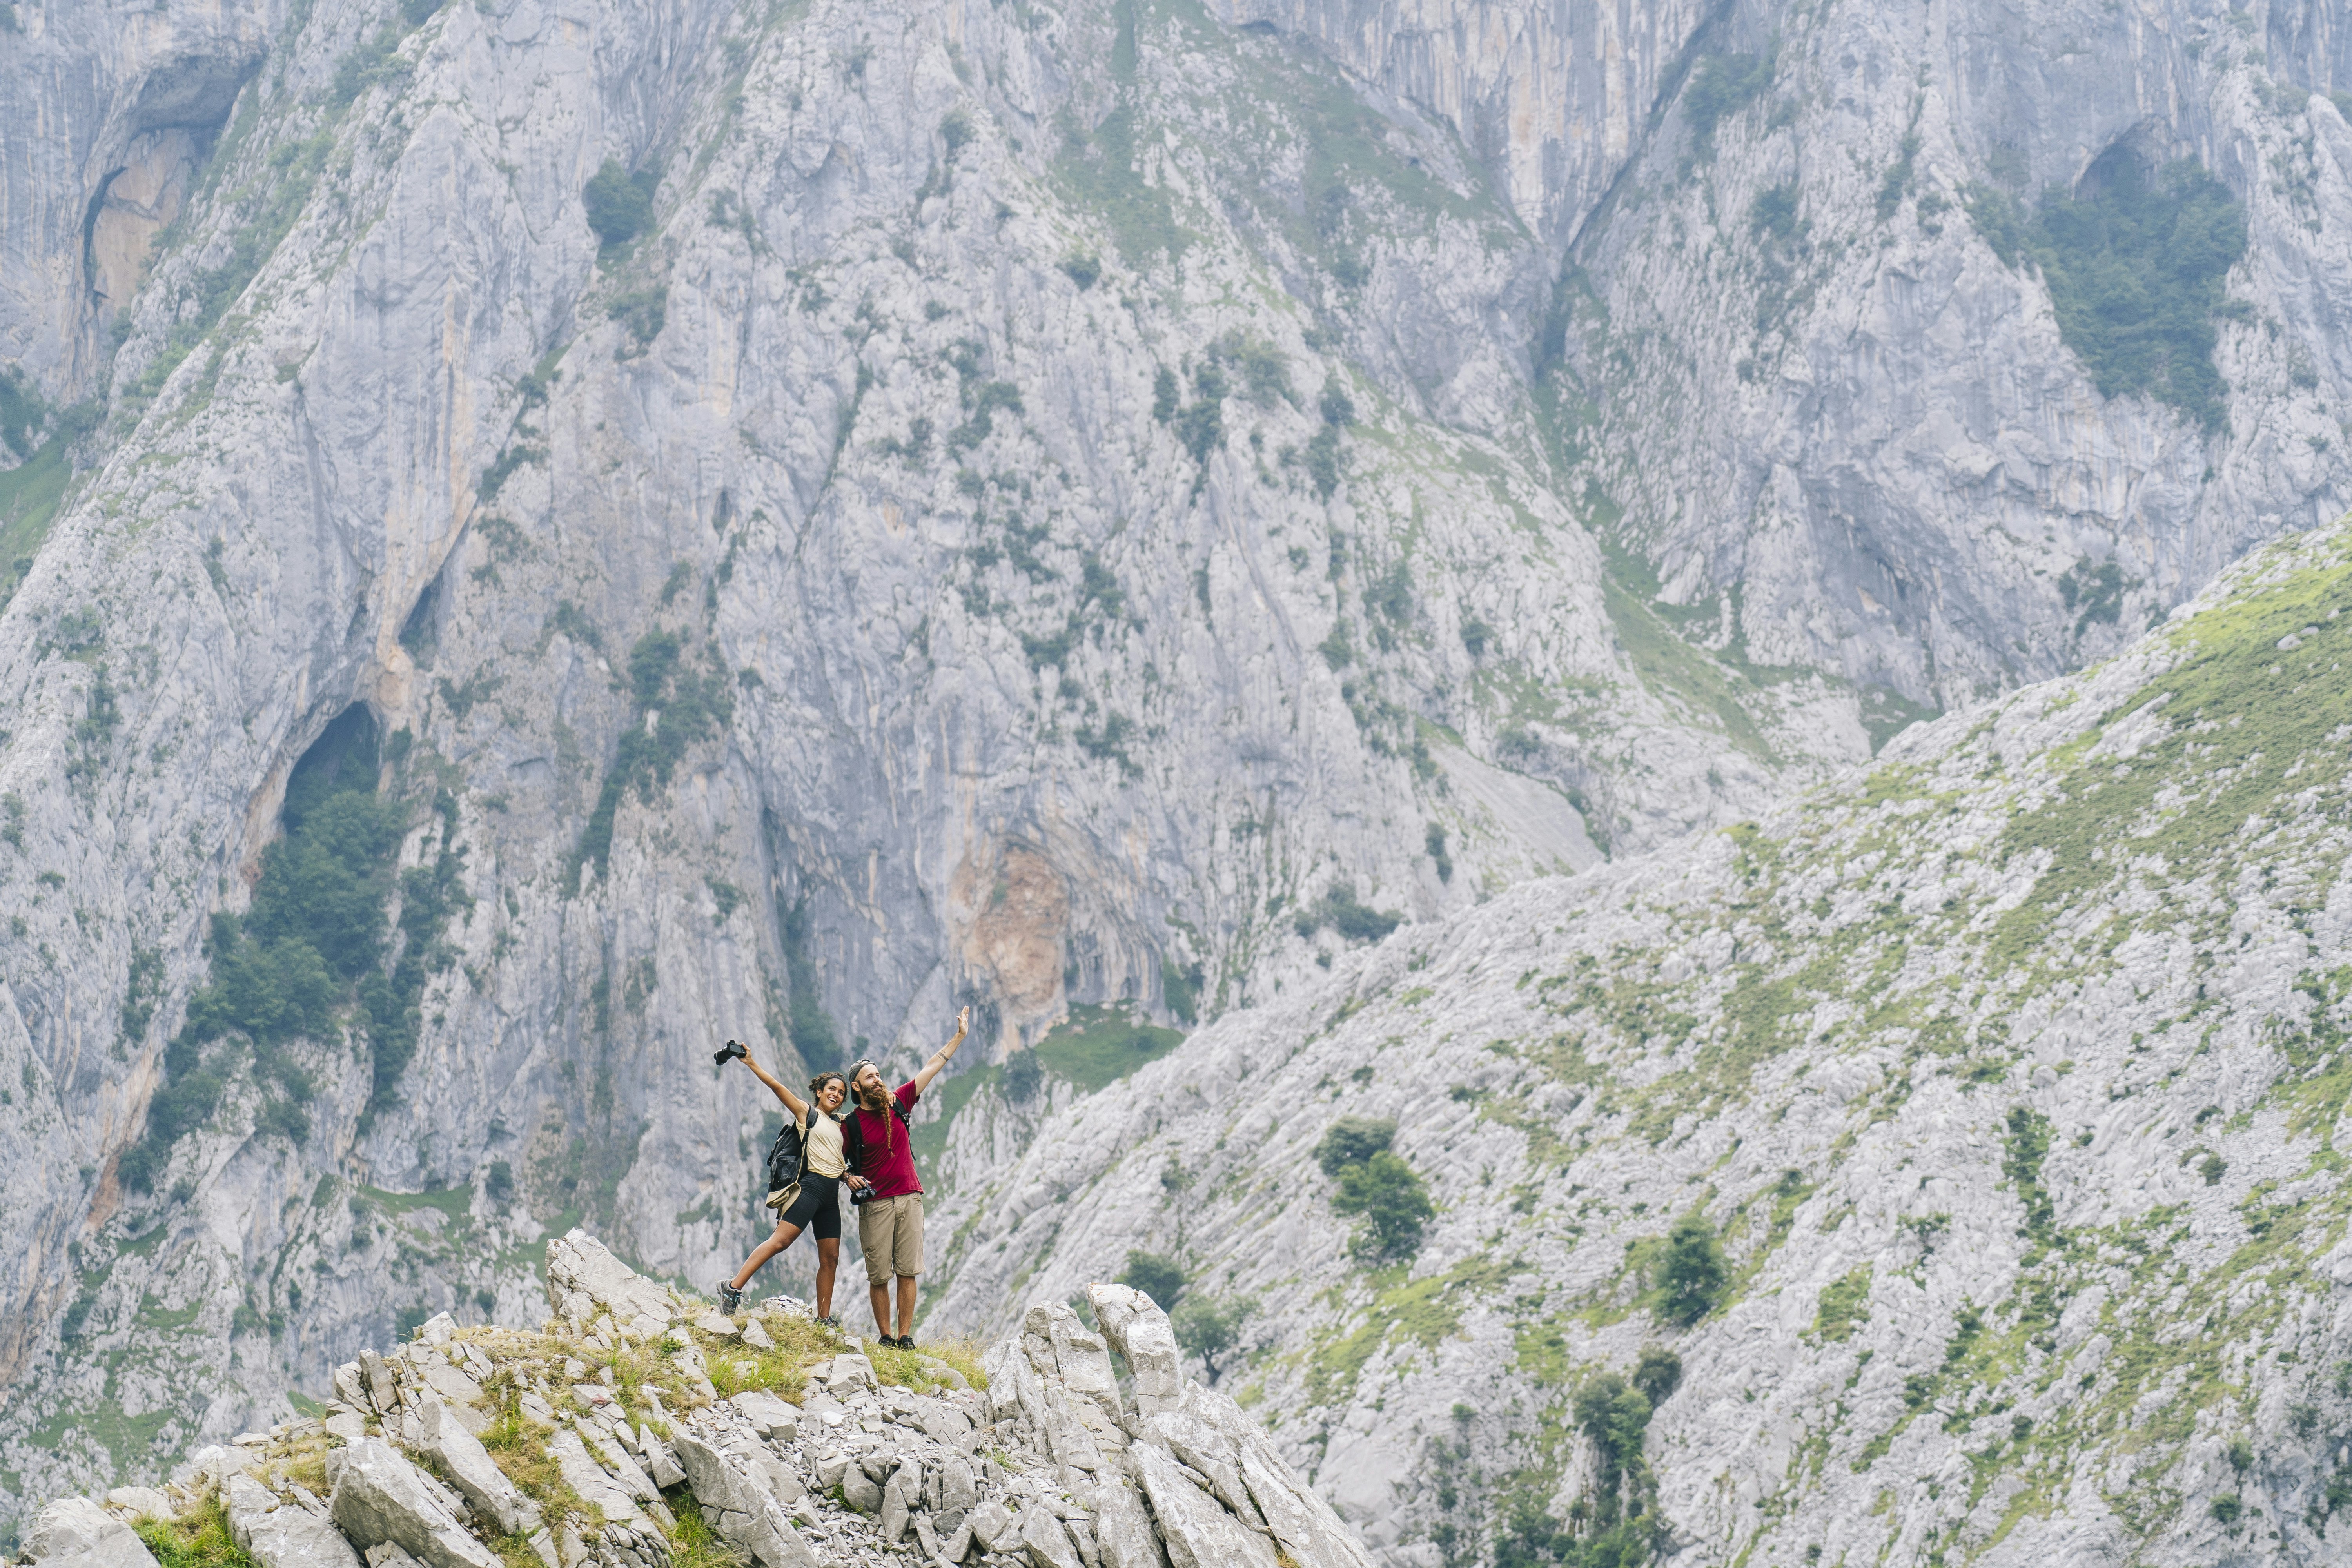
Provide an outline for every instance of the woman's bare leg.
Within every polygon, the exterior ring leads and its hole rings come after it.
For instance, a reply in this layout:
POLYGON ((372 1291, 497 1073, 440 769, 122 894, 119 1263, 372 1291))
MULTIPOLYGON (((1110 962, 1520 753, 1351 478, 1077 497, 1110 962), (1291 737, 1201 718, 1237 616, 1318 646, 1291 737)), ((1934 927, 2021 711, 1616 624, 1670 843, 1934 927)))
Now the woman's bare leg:
POLYGON ((832 1305, 841 1244, 838 1238, 820 1238, 817 1242, 819 1259, 816 1279, 816 1308, 818 1318, 832 1317, 832 1305))
POLYGON ((801 1227, 781 1220, 772 1235, 755 1249, 747 1262, 730 1282, 730 1288, 740 1291, 762 1266, 791 1245, 800 1233, 801 1227))

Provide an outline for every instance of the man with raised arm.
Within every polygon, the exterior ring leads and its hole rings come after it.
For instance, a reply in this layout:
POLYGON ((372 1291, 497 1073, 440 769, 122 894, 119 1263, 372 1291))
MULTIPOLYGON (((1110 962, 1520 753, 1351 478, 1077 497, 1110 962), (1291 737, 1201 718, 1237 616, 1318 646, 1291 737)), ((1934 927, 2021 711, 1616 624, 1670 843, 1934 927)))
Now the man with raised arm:
POLYGON ((889 1091, 874 1062, 861 1058, 851 1070, 851 1089, 856 1107, 843 1122, 847 1176, 859 1217, 859 1234, 869 1285, 869 1300, 882 1345, 912 1350, 918 1278, 922 1268, 923 1195, 912 1152, 908 1111, 958 1049, 968 1032, 969 1006, 959 1012, 954 1036, 925 1062, 911 1080, 889 1091), (898 1334, 892 1332, 890 1288, 895 1279, 898 1334))

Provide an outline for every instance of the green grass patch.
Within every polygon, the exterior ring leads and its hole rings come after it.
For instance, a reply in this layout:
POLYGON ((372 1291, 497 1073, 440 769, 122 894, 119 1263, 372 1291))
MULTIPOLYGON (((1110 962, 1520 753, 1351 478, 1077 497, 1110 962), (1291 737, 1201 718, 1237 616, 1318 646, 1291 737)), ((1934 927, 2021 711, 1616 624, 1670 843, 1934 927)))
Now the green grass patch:
MULTIPOLYGON (((2053 931, 2071 916, 2105 911, 2126 876, 2147 880, 2210 877, 2225 886, 2247 854, 2276 855, 2273 815, 2289 792, 2321 786, 2340 795, 2340 745, 2328 737, 2352 720, 2352 688, 2334 668, 2352 654, 2352 617, 2335 614, 2352 603, 2352 550, 2338 537, 2323 547, 2322 558, 2279 582, 2242 594, 2168 630, 2180 661, 2104 715, 2095 729, 2047 760, 2056 788, 2042 805, 2011 816, 2001 836, 2006 858, 2046 852, 2050 862, 2030 897, 2000 920, 1992 946, 2007 961, 2029 965, 2048 961, 2053 931), (2106 731, 2153 708, 2161 733, 2125 764, 2089 756, 2106 731), (2118 848, 2137 864, 2128 870, 2118 848)), ((2107 913, 2116 940, 2130 929, 2130 916, 2107 913)))
POLYGON ((1344 1405, 1352 1396, 1364 1366, 1386 1345, 1406 1340, 1430 1350, 1458 1332, 1462 1315, 1470 1299, 1500 1287, 1519 1264, 1474 1258, 1458 1264, 1442 1275, 1409 1280, 1401 1266, 1370 1276, 1374 1294, 1353 1328, 1333 1328, 1320 1332, 1307 1353, 1307 1381, 1311 1400, 1320 1406, 1344 1405))
POLYGON ((1089 1093, 1095 1093, 1173 1050, 1186 1037, 1181 1031, 1137 1020, 1123 1004, 1072 1005, 1067 1019, 1049 1032, 1034 1047, 1039 1066, 1089 1093))
POLYGON ((218 1494, 207 1494, 169 1521, 144 1517, 131 1527, 163 1568, 258 1568, 252 1558, 234 1542, 218 1494))
POLYGON ((19 466, 0 474, 0 604, 28 572, 61 504, 71 477, 65 437, 53 437, 19 466))
POLYGON ((1825 1342, 1843 1342, 1868 1320, 1868 1301, 1872 1280, 1872 1266, 1864 1263, 1824 1287, 1818 1297, 1816 1316, 1811 1332, 1815 1341, 1825 1342))

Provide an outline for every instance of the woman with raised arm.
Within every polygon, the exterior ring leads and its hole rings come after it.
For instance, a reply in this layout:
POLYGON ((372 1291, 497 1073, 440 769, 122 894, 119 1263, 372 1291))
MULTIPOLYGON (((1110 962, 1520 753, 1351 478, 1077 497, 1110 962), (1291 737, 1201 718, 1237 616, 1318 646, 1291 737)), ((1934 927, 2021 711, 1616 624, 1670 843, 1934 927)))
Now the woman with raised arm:
POLYGON ((739 1310, 744 1288, 761 1267, 790 1246, 803 1230, 814 1230, 817 1245, 816 1310, 818 1321, 835 1329, 841 1327, 831 1310, 842 1235, 837 1190, 845 1167, 839 1112, 849 1092, 842 1073, 826 1071, 809 1080, 810 1100, 803 1100, 751 1059, 744 1048, 730 1041, 729 1049, 782 1102, 789 1117, 769 1152, 769 1206, 780 1211, 774 1232, 756 1248, 734 1278, 719 1288, 718 1294, 727 1313, 739 1310))

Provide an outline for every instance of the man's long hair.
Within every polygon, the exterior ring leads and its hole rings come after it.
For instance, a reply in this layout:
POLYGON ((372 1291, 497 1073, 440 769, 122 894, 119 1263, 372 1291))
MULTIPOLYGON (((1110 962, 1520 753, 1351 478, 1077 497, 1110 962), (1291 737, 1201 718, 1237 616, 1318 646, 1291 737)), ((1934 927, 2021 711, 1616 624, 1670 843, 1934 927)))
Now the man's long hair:
POLYGON ((885 1128, 885 1155, 893 1152, 895 1143, 895 1121, 890 1089, 882 1081, 877 1064, 863 1058, 853 1066, 848 1083, 861 1108, 881 1115, 885 1128), (878 1100, 869 1101, 866 1090, 859 1087, 859 1079, 867 1068, 874 1068, 878 1100))

